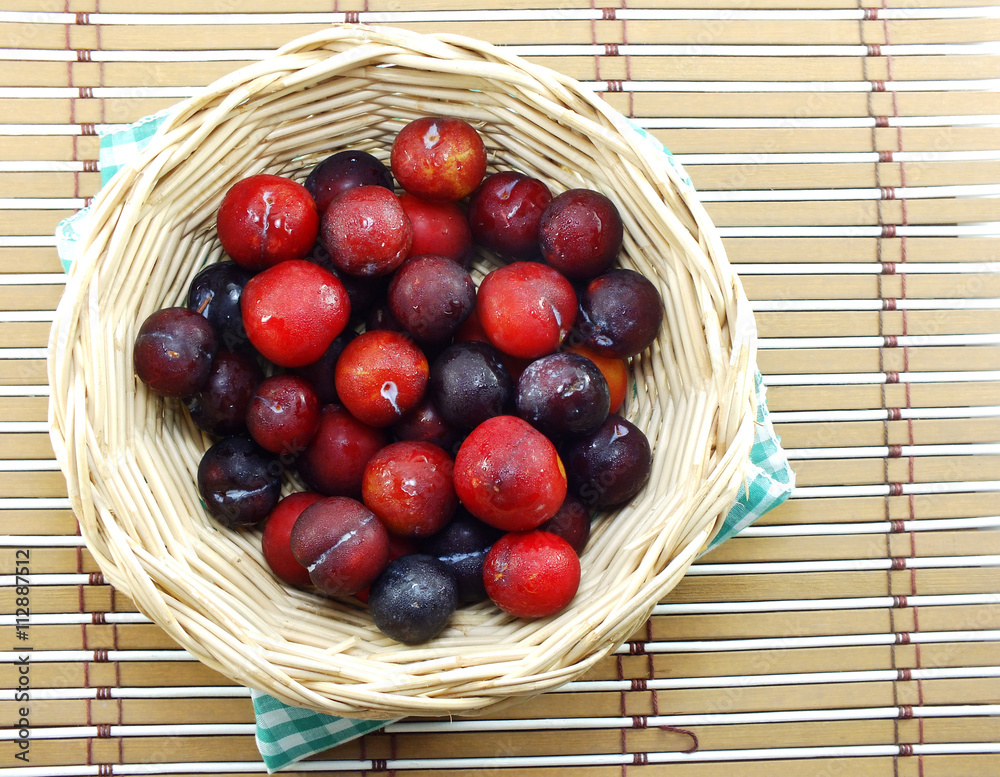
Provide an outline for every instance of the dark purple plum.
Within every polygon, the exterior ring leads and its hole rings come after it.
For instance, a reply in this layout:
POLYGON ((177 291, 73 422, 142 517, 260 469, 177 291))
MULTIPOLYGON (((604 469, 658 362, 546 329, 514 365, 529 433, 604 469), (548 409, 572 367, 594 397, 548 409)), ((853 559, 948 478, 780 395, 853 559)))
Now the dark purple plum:
POLYGON ((449 346, 434 360, 430 370, 429 387, 430 395, 446 422, 461 430, 468 431, 489 418, 509 412, 513 408, 514 385, 497 349, 487 343, 476 341, 462 341, 449 346))
POLYGON ((571 434, 586 434, 596 429, 604 420, 610 409, 610 392, 607 381, 594 362, 578 353, 559 352, 535 360, 525 368, 518 380, 515 400, 517 414, 548 436, 555 438, 571 434))
POLYGON ((460 603, 470 603, 486 600, 487 596, 482 577, 483 564, 488 550, 503 532, 478 520, 461 507, 450 523, 424 543, 424 552, 437 558, 450 568, 456 577, 460 603))
POLYGON ((591 512, 581 499, 572 494, 568 494, 563 504, 552 518, 540 525, 538 529, 555 534, 568 542, 579 556, 585 547, 590 535, 592 518, 591 512))
POLYGON ((185 398, 201 390, 208 379, 218 343, 216 332, 211 323, 199 313, 185 307, 169 307, 157 311, 148 316, 140 327, 133 349, 133 362, 135 371, 140 380, 156 393, 169 397, 185 398))
POLYGON ((468 271, 447 257, 435 255, 422 255, 408 260, 396 271, 388 287, 388 303, 394 317, 404 329, 420 343, 441 344, 451 339, 461 324, 471 315, 476 299, 476 287, 468 271))
POLYGON ((206 451, 199 464, 197 479, 199 492, 210 514, 226 526, 243 527, 255 525, 265 520, 280 500, 281 480, 281 467, 277 459, 246 436, 232 436, 217 442, 206 451))
POLYGON ((335 197, 351 188, 363 185, 376 185, 393 190, 393 180, 389 169, 373 155, 363 151, 347 149, 333 154, 322 161, 311 171, 304 184, 306 188, 315 200, 318 211, 321 215, 335 197))
POLYGON ((391 562, 371 586, 368 603, 370 613, 377 628, 392 639, 410 645, 426 642, 441 632, 458 605, 458 586, 453 572, 437 558, 424 554, 408 554, 400 557, 391 562))
POLYGON ((623 504, 638 494, 650 476, 652 461, 651 447, 645 434, 635 425, 618 415, 610 414, 597 430, 588 435, 572 439, 564 445, 561 452, 571 492, 576 494, 586 506, 599 509, 623 504))
POLYGON ((580 295, 579 311, 576 327, 582 342, 601 356, 616 358, 626 358, 636 355, 653 343, 661 327, 663 315, 662 298, 653 283, 636 271, 618 267, 595 278, 587 284, 580 295))
POLYGON ((209 376, 205 385, 200 391, 185 400, 185 404, 193 420, 198 427, 211 435, 222 437, 240 434, 246 430, 246 413, 255 390, 264 377, 257 359, 246 353, 237 351, 219 350, 213 360, 209 376))
POLYGON ((214 327, 218 336, 220 348, 231 350, 252 350, 243 322, 240 305, 240 299, 243 289, 254 273, 229 260, 209 264, 193 278, 188 290, 187 307, 202 314, 214 327))
POLYGON ((318 398, 323 405, 334 403, 338 401, 334 379, 336 363, 347 344, 355 337, 355 331, 346 328, 341 334, 336 337, 327 350, 318 360, 302 367, 294 369, 294 373, 306 379, 312 386, 318 398))
POLYGON ((454 456, 462 437, 461 432, 444 420, 439 410, 429 397, 425 397, 418 405, 399 421, 388 429, 395 439, 402 441, 416 441, 429 442, 439 446, 454 456))

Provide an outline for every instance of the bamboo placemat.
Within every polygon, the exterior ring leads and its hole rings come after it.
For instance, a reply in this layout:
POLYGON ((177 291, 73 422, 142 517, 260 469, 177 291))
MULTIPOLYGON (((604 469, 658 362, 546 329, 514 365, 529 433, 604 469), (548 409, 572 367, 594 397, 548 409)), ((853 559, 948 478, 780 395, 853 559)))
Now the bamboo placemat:
POLYGON ((685 165, 717 225, 758 315, 760 357, 774 420, 798 476, 792 500, 703 559, 622 651, 579 682, 497 716, 451 722, 410 720, 318 756, 301 771, 539 775, 570 768, 589 777, 667 772, 679 775, 987 775, 1000 769, 1000 198, 1000 7, 975 0, 792 3, 781 0, 640 0, 599 4, 552 0, 402 3, 175 1, 166 12, 129 0, 8 0, 0 14, 0 536, 2 774, 263 774, 254 739, 249 694, 191 660, 104 582, 79 538, 46 434, 45 343, 63 282, 52 235, 58 221, 85 204, 99 186, 96 131, 160 110, 272 48, 334 21, 359 21, 479 36, 584 81, 664 142, 685 165), (30 606, 30 624, 18 639, 18 604, 30 606))

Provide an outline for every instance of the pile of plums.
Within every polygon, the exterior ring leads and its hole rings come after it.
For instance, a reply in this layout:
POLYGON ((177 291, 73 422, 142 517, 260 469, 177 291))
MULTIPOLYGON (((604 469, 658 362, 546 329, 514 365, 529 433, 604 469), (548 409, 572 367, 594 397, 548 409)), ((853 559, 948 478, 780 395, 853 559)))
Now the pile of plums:
POLYGON ((486 147, 476 128, 457 118, 425 117, 409 122, 394 138, 387 165, 366 151, 340 150, 314 167, 303 182, 264 173, 239 180, 225 194, 217 216, 218 237, 228 259, 204 266, 190 283, 186 305, 161 309, 143 321, 133 347, 135 374, 154 392, 177 399, 212 442, 197 468, 198 490, 210 515, 230 528, 263 527, 262 552, 275 575, 289 584, 366 602, 374 622, 388 637, 409 644, 424 642, 443 630, 457 605, 490 599, 509 614, 530 619, 552 615, 567 607, 579 588, 580 562, 595 512, 628 502, 642 489, 651 471, 651 446, 642 431, 619 414, 628 388, 629 360, 650 346, 662 325, 662 298, 650 279, 615 264, 623 243, 623 221, 611 198, 581 187, 554 195, 543 181, 516 170, 488 172, 486 147), (496 267, 476 284, 470 270, 474 256, 491 253, 496 267))

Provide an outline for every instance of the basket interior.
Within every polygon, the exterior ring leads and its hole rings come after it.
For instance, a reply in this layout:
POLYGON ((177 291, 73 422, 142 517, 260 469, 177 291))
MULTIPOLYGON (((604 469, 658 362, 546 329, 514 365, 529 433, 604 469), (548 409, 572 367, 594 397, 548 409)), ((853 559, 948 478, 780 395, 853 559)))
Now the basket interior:
MULTIPOLYGON (((379 717, 393 712, 472 712, 511 695, 537 692, 578 675, 641 625, 658 598, 676 582, 732 497, 738 478, 713 476, 732 440, 718 440, 720 407, 742 398, 722 395, 732 377, 718 374, 730 356, 725 290, 708 271, 698 223, 662 173, 663 161, 642 156, 586 97, 563 85, 465 51, 463 67, 406 52, 386 55, 376 44, 367 59, 349 41, 335 40, 264 63, 229 91, 222 90, 182 111, 164 140, 107 208, 108 220, 93 233, 94 268, 79 305, 75 362, 85 406, 71 413, 88 426, 78 467, 85 538, 108 577, 186 648, 236 681, 271 692, 286 701, 332 712, 379 717), (151 394, 133 376, 130 347, 140 323, 157 308, 183 303, 190 280, 205 264, 224 258, 215 235, 215 213, 228 186, 247 175, 268 171, 302 180, 319 160, 345 147, 364 150, 386 160, 394 136, 409 120, 426 115, 460 116, 477 126, 487 145, 491 170, 517 169, 544 180, 555 194, 573 186, 599 190, 617 203, 627 227, 621 265, 640 271, 657 285, 664 300, 664 330, 650 351, 632 361, 633 389, 622 413, 646 432, 654 452, 653 476, 644 491, 628 507, 598 516, 584 557, 581 589, 571 609, 543 621, 515 621, 489 604, 461 608, 443 634, 423 647, 402 647, 377 632, 363 606, 285 587, 270 574, 261 556, 259 530, 225 530, 200 506, 195 477, 200 457, 212 442, 193 425, 181 403, 151 394), (334 68, 329 62, 347 58, 355 60, 334 68)), ((477 280, 497 263, 483 253, 473 263, 477 280)), ((290 466, 285 491, 302 488, 290 466)))

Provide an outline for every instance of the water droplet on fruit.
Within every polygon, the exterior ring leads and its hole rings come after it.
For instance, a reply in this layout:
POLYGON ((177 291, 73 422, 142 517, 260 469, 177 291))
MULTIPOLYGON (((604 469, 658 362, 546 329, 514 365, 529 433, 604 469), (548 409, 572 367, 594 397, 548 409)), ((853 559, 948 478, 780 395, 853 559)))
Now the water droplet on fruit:
POLYGON ((432 149, 440 140, 440 135, 437 124, 433 122, 424 135, 423 140, 426 149, 432 149))
POLYGON ((397 413, 401 413, 397 400, 398 394, 398 388, 394 381, 385 381, 380 390, 380 395, 390 402, 393 408, 397 413))

